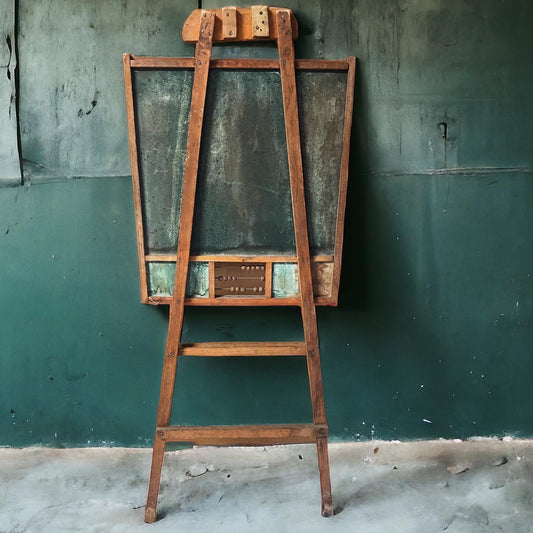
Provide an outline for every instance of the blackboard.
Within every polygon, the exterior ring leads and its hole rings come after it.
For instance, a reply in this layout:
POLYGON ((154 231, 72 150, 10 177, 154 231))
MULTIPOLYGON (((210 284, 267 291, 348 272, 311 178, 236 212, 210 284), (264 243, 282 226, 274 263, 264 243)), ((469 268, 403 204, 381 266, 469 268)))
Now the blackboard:
MULTIPOLYGON (((191 299, 209 298, 209 262, 218 259, 272 258, 272 297, 278 299, 289 298, 298 294, 298 275, 294 259, 295 247, 280 73, 265 62, 265 68, 248 68, 212 68, 209 74, 202 137, 192 240, 188 292, 191 299)), ((166 301, 172 292, 181 200, 182 178, 187 149, 188 122, 194 69, 186 60, 162 60, 156 63, 149 58, 130 58, 128 64, 131 80, 132 112, 135 131, 135 162, 138 173, 138 235, 140 250, 140 262, 145 264, 146 293, 142 299, 152 303, 166 301)), ((335 304, 338 290, 334 285, 334 269, 340 267, 341 240, 338 234, 343 222, 347 174, 347 154, 352 112, 346 105, 353 92, 353 75, 350 62, 308 61, 299 61, 296 74, 310 250, 313 257, 314 277, 318 276, 315 293, 320 303, 335 304)))

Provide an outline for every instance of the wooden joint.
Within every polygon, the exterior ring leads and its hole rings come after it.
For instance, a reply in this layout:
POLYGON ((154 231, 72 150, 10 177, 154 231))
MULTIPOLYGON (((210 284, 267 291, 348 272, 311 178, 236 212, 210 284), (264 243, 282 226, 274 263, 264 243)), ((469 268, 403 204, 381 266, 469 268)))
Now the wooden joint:
POLYGON ((308 443, 316 442, 317 438, 325 437, 324 430, 327 436, 327 426, 320 424, 299 424, 279 425, 232 426, 170 426, 157 428, 156 436, 164 442, 191 442, 200 445, 231 446, 255 446, 289 444, 308 443))
POLYGON ((251 15, 252 35, 255 37, 261 37, 265 38, 270 36, 269 25, 269 10, 268 6, 251 6, 251 15))
POLYGON ((236 7, 230 6, 221 9, 222 17, 222 35, 223 39, 237 39, 237 12, 236 7))
POLYGON ((214 21, 212 20, 214 17, 214 12, 206 10, 202 10, 202 15, 200 25, 199 41, 202 40, 207 40, 211 41, 213 31, 214 27, 214 21))
POLYGON ((278 35, 283 32, 286 36, 290 35, 291 31, 291 27, 289 23, 291 12, 288 10, 280 10, 277 14, 277 20, 276 20, 278 28, 278 35))
POLYGON ((277 40, 279 36, 278 25, 276 21, 277 12, 283 11, 293 40, 298 37, 298 24, 290 9, 283 9, 261 5, 249 7, 236 7, 230 6, 218 9, 206 10, 198 9, 192 12, 185 22, 182 31, 182 37, 185 42, 197 42, 202 35, 201 24, 206 17, 206 12, 211 13, 215 20, 212 38, 213 43, 261 40, 277 40))
POLYGON ((318 427, 316 431, 316 437, 319 438, 324 438, 328 436, 328 427, 326 426, 324 427, 318 427))

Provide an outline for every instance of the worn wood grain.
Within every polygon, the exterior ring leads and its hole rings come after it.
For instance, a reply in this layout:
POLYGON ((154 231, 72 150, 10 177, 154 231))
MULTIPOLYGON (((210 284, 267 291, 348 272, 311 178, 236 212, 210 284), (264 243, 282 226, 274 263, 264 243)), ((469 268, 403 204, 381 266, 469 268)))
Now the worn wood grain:
POLYGON ((127 118, 128 132, 129 132, 128 139, 132 179, 134 206, 135 224, 137 240, 138 262, 139 267, 140 285, 141 302, 147 303, 148 299, 147 274, 145 258, 143 212, 141 202, 141 196, 137 144, 137 134, 135 126, 135 118, 131 69, 131 54, 123 54, 123 61, 125 92, 127 118))
POLYGON ((275 425, 211 426, 198 426, 194 427, 184 426, 178 426, 162 427, 157 429, 158 438, 170 442, 191 442, 201 445, 238 445, 242 446, 291 444, 300 443, 311 443, 316 441, 317 437, 327 435, 328 430, 326 425, 305 424, 275 425))
MULTIPOLYGON (((275 256, 267 255, 245 256, 223 255, 194 255, 190 254, 190 261, 213 261, 236 262, 261 262, 265 261, 270 262, 289 263, 293 263, 297 262, 297 256, 281 256, 283 255, 275 256)), ((175 262, 177 256, 169 254, 150 254, 145 256, 145 261, 164 262, 175 262)), ((329 262, 333 261, 333 255, 315 255, 317 256, 312 256, 311 261, 316 262, 329 262)))
MULTIPOLYGON (((253 69, 274 70, 279 69, 279 60, 247 58, 213 58, 210 63, 210 68, 217 69, 253 69)), ((132 56, 131 64, 132 68, 194 68, 194 58, 155 57, 143 56, 132 56)), ((348 70, 350 64, 349 60, 296 59, 294 67, 298 70, 322 70, 326 71, 335 70, 341 71, 348 70)))
POLYGON ((238 356, 299 356, 307 354, 306 345, 302 342, 206 342, 204 343, 187 343, 181 344, 178 351, 178 355, 187 356, 208 356, 215 357, 238 356))
POLYGON ((311 267, 304 186, 298 108, 294 62, 294 53, 290 25, 291 12, 280 10, 276 16, 279 38, 278 43, 286 131, 294 225, 297 253, 302 315, 304 331, 304 335, 310 354, 308 365, 311 369, 309 375, 310 381, 314 423, 326 423, 324 407, 322 399, 322 388, 319 358, 319 345, 316 321, 316 313, 313 298, 311 267))
POLYGON ((333 305, 337 305, 340 285, 341 268, 344 237, 344 229, 347 193, 349 169, 351 130, 352 130, 356 60, 355 56, 348 58, 349 67, 347 81, 344 124, 339 187, 337 206, 337 215, 335 237, 335 246, 333 276, 331 293, 333 305))
MULTIPOLYGON (((268 25, 272 28, 269 32, 268 36, 263 36, 264 32, 258 32, 260 37, 256 36, 253 31, 252 20, 252 9, 244 7, 236 7, 237 29, 237 41, 270 40, 276 40, 278 37, 274 20, 277 12, 281 9, 273 7, 268 8, 268 25)), ((198 38, 202 10, 199 9, 192 12, 187 19, 184 24, 182 32, 182 37, 185 42, 196 42, 198 38)), ((213 42, 217 43, 226 41, 223 29, 223 14, 222 9, 209 10, 215 15, 215 25, 213 38, 213 42)), ((293 16, 291 20, 292 26, 292 35, 295 40, 298 36, 298 27, 296 19, 293 16)))
POLYGON ((328 440, 327 442, 328 434, 318 434, 316 439, 320 481, 322 497, 322 501, 321 512, 322 516, 327 517, 333 516, 334 512, 332 497, 330 475, 328 451, 328 440))
POLYGON ((149 487, 145 512, 145 522, 152 523, 156 521, 157 517, 157 504, 159 489, 162 468, 164 456, 165 442, 160 436, 160 434, 156 431, 154 442, 150 475, 149 487))
POLYGON ((222 27, 222 35, 224 39, 237 39, 237 11, 235 7, 229 6, 221 9, 222 27))
POLYGON ((263 37, 265 38, 270 36, 269 14, 269 10, 267 6, 263 5, 255 5, 251 7, 251 29, 253 37, 263 37))
MULTIPOLYGON (((292 14, 288 11, 281 10, 275 14, 278 33, 278 47, 283 98, 293 213, 300 284, 301 312, 307 353, 307 365, 314 424, 327 424, 324 402, 316 310, 314 304, 305 197, 297 96, 296 79, 294 63, 294 49, 292 41, 290 19, 292 14)), ((316 439, 321 488, 322 512, 323 516, 330 516, 333 511, 330 476, 327 448, 327 437, 321 437, 316 439)))
MULTIPOLYGON (((202 12, 199 40, 196 45, 195 60, 196 64, 195 69, 187 145, 187 157, 185 165, 179 232, 174 292, 170 308, 169 324, 162 375, 157 421, 158 426, 169 426, 175 383, 178 348, 181 338, 184 314, 184 303, 188 271, 193 220, 201 136, 207 84, 212 47, 212 38, 214 23, 214 16, 208 12, 202 12)), ((164 451, 154 448, 152 459, 152 471, 144 519, 148 522, 156 518, 157 497, 164 451)))

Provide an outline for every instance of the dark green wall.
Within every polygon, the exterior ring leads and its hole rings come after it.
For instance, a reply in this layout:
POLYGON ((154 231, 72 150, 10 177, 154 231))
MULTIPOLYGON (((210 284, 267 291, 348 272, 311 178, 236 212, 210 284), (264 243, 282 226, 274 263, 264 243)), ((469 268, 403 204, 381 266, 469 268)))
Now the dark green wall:
MULTIPOLYGON (((533 3, 489 0, 316 1, 284 2, 295 10, 300 23, 299 57, 358 57, 355 119, 340 307, 318 309, 327 412, 333 438, 346 440, 371 438, 408 439, 506 434, 533 437, 533 411, 529 405, 533 325, 533 174, 533 70, 531 66, 533 3)), ((118 3, 53 0, 39 3, 17 1, 18 121, 24 184, 0 189, 0 445, 150 445, 154 425, 167 320, 165 310, 139 304, 135 240, 121 72, 121 53, 191 55, 193 48, 180 42, 180 25, 197 3, 136 0, 118 3)), ((304 362, 298 359, 210 360, 192 358, 180 360, 173 421, 193 424, 308 420, 310 415, 304 362)), ((302 335, 295 309, 225 310, 189 309, 184 331, 188 340, 295 339, 302 335)), ((12 149, 0 152, 0 164, 13 166, 12 149)), ((203 0, 206 9, 227 3, 203 0)), ((18 177, 0 172, 6 185, 18 177)), ((0 115, 4 140, 6 116, 0 115)))

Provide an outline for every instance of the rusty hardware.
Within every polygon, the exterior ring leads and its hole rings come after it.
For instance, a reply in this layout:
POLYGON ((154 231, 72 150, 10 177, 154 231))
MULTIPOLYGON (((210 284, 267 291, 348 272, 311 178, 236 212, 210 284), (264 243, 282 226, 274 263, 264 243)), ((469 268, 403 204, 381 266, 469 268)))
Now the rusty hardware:
POLYGON ((231 296, 235 297, 250 296, 261 297, 265 295, 265 285, 266 263, 215 262, 214 267, 215 297, 224 296, 231 296))

